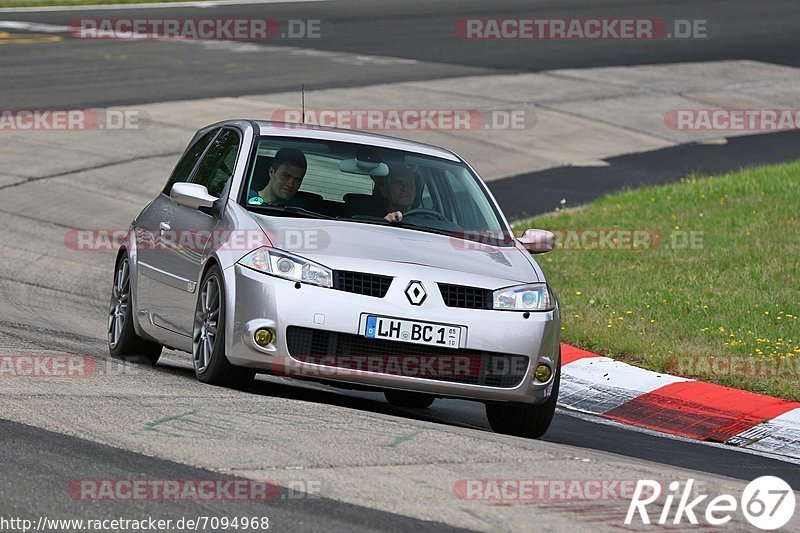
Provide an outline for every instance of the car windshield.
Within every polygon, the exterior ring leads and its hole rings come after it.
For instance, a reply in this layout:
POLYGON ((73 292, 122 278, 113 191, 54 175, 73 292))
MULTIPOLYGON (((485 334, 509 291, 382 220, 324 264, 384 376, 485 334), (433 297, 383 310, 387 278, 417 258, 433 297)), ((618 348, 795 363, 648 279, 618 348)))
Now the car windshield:
POLYGON ((240 200, 251 211, 274 215, 332 218, 359 223, 390 224, 416 231, 439 233, 493 245, 510 245, 513 239, 478 179, 465 164, 416 153, 357 144, 317 140, 262 137, 259 141, 255 159, 240 200), (403 217, 388 216, 399 211, 403 217))

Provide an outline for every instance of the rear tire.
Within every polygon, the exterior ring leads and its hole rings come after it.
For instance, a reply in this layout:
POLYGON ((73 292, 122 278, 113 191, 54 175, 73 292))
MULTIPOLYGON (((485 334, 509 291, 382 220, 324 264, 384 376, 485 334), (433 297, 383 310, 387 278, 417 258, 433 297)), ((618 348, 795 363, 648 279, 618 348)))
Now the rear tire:
POLYGON ((486 403, 486 413, 490 426, 495 432, 514 436, 537 439, 544 435, 550 426, 555 412, 560 382, 560 364, 555 375, 553 389, 548 400, 541 404, 519 405, 492 403, 486 403))
POLYGON ((252 382, 255 376, 255 370, 236 366, 230 363, 225 354, 225 290, 220 268, 213 264, 205 274, 200 285, 193 323, 192 344, 193 365, 197 379, 205 383, 224 386, 243 387, 252 382))
POLYGON ((393 390, 387 390, 383 392, 387 402, 396 407, 409 408, 425 408, 429 407, 433 404, 435 397, 427 394, 414 392, 393 390))
POLYGON ((116 266, 108 317, 108 342, 110 355, 114 358, 136 363, 155 365, 159 358, 162 350, 162 345, 138 336, 133 323, 133 313, 130 277, 130 262, 128 257, 125 253, 119 259, 116 266))

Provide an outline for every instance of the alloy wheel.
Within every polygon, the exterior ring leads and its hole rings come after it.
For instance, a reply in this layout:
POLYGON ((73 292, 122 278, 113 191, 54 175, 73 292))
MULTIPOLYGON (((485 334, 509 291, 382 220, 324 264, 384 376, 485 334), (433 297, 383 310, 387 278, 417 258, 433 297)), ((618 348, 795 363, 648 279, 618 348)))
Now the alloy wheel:
POLYGON ((194 365, 197 373, 203 373, 211 362, 217 338, 217 333, 220 305, 220 293, 219 282, 215 276, 210 276, 203 285, 195 315, 193 333, 193 349, 194 365))
POLYGON ((108 320, 108 340, 110 348, 114 348, 120 341, 125 323, 126 314, 130 303, 130 286, 129 263, 127 257, 120 261, 116 272, 109 309, 108 320))

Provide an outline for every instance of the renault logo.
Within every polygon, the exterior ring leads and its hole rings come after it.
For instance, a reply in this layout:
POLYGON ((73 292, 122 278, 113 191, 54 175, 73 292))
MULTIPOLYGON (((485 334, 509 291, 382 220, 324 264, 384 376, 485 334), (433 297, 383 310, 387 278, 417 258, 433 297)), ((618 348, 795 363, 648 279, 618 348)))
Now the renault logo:
POLYGON ((410 303, 417 306, 421 305, 425 300, 427 295, 425 289, 420 281, 411 281, 405 290, 405 293, 410 303))

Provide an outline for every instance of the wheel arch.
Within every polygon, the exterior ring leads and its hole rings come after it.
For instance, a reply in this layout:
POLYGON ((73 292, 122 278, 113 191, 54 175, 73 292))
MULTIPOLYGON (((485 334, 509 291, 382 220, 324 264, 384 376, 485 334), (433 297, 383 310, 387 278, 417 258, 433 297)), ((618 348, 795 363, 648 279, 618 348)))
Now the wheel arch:
POLYGON ((123 257, 127 256, 129 263, 129 275, 131 306, 132 311, 131 316, 135 333, 141 337, 148 339, 152 339, 142 328, 139 322, 139 309, 138 298, 139 294, 138 287, 138 270, 135 259, 136 255, 135 250, 131 252, 126 244, 122 244, 117 253, 114 264, 114 274, 116 277, 116 272, 123 257))
POLYGON ((210 269, 215 266, 219 269, 224 297, 225 315, 224 334, 225 342, 225 358, 231 349, 234 330, 233 318, 235 315, 235 281, 231 267, 225 268, 222 261, 214 254, 208 256, 201 269, 196 291, 196 305, 202 291, 202 283, 210 269))
MULTIPOLYGON (((198 281, 198 289, 197 293, 199 294, 200 285, 210 269, 215 265, 222 273, 223 268, 219 260, 215 255, 212 255, 207 258, 202 267, 198 281)), ((223 276, 224 279, 224 273, 223 276)))

